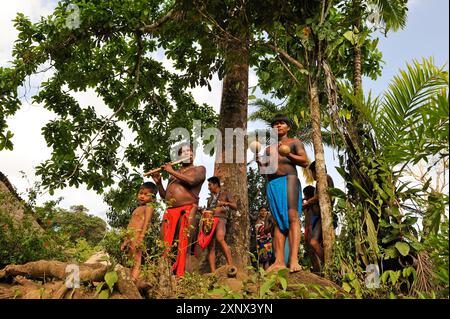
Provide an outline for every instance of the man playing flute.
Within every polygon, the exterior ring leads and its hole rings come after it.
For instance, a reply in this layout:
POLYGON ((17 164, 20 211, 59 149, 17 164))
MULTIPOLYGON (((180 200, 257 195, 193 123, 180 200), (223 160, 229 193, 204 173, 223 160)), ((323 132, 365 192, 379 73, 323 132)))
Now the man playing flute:
POLYGON ((171 163, 165 164, 162 169, 171 175, 166 189, 163 187, 160 174, 155 172, 152 176, 158 188, 160 196, 165 199, 168 207, 164 215, 161 230, 163 239, 170 248, 176 239, 177 241, 177 254, 173 269, 178 278, 184 276, 189 245, 193 238, 193 231, 195 230, 193 224, 198 207, 199 195, 202 185, 206 177, 206 168, 203 166, 194 166, 193 162, 195 157, 193 147, 189 144, 183 144, 177 154, 182 158, 189 158, 182 163, 180 170, 174 170, 171 163))

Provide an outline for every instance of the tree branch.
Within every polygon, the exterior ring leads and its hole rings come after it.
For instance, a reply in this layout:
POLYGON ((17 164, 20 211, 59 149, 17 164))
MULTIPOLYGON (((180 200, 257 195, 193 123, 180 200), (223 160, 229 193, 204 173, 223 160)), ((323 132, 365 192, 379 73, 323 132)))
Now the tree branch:
POLYGON ((291 56, 284 50, 270 43, 260 43, 261 45, 265 45, 275 51, 282 56, 292 64, 296 66, 300 71, 307 71, 307 69, 297 60, 291 56))
POLYGON ((137 30, 141 32, 142 33, 153 33, 169 20, 170 20, 177 16, 178 11, 173 10, 172 8, 166 15, 160 18, 160 19, 153 23, 148 25, 145 25, 137 30))
MULTIPOLYGON (((228 31, 222 28, 218 22, 212 17, 208 14, 202 11, 202 9, 195 4, 196 8, 198 13, 215 26, 224 36, 232 39, 238 42, 238 43, 242 42, 242 39, 236 37, 228 31)), ((218 38, 221 40, 223 40, 223 38, 218 38)))
POLYGON ((299 81, 291 71, 288 67, 283 61, 280 57, 280 55, 277 55, 278 58, 283 66, 289 74, 291 77, 296 83, 300 88, 301 86, 301 85, 299 81))

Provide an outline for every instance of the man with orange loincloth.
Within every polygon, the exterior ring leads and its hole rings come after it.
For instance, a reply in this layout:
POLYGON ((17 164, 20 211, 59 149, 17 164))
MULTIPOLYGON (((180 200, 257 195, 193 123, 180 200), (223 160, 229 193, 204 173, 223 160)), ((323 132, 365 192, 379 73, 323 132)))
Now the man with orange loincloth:
POLYGON ((208 261, 210 266, 211 272, 215 272, 216 268, 215 261, 215 242, 218 242, 226 258, 227 265, 232 266, 232 258, 231 251, 225 240, 227 218, 229 210, 237 210, 237 205, 231 194, 221 190, 220 181, 219 177, 213 176, 208 179, 208 187, 211 196, 208 198, 207 207, 202 217, 202 225, 200 228, 198 239, 199 246, 204 249, 209 246, 208 261), (208 217, 205 213, 209 213, 212 215, 208 217))
POLYGON ((157 186, 161 197, 164 198, 168 206, 163 218, 161 230, 163 239, 170 248, 175 239, 178 243, 176 260, 173 266, 173 270, 178 277, 184 276, 186 264, 186 258, 188 253, 189 241, 192 240, 194 227, 193 226, 194 219, 198 208, 199 193, 206 176, 206 170, 204 166, 193 166, 194 152, 192 146, 188 144, 183 144, 177 153, 182 158, 188 158, 179 170, 175 171, 170 163, 166 164, 161 168, 171 175, 166 190, 161 183, 161 177, 159 173, 153 174, 152 176, 157 186))

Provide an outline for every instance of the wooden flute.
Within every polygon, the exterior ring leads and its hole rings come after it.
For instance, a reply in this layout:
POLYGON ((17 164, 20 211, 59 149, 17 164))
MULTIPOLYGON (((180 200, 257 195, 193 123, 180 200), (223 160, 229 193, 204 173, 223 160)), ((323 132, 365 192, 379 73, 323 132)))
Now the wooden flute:
MULTIPOLYGON (((158 172, 162 170, 162 168, 160 167, 153 169, 145 173, 144 172, 144 176, 148 176, 158 172)), ((170 163, 173 165, 179 164, 183 162, 189 159, 189 157, 184 157, 186 158, 182 158, 173 162, 170 163)))

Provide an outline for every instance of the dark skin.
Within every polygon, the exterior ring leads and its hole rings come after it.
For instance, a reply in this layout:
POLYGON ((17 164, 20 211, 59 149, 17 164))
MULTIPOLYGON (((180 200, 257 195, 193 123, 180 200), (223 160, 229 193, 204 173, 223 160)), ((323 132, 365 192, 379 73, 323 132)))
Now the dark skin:
MULTIPOLYGON (((304 167, 308 165, 306 153, 303 144, 298 138, 289 138, 288 135, 290 128, 286 123, 281 121, 274 123, 273 128, 277 130, 278 140, 278 144, 274 144, 265 149, 265 156, 269 157, 272 156, 277 158, 277 168, 275 173, 266 175, 269 180, 282 176, 289 175, 297 175, 296 165, 304 167), (278 153, 279 146, 284 144, 290 146, 291 152, 287 156, 283 156, 278 153)), ((256 155, 256 161, 260 167, 269 166, 266 164, 262 164, 257 154, 256 155)))
MULTIPOLYGON (((265 156, 273 156, 277 158, 277 165, 275 173, 266 174, 268 180, 287 175, 288 179, 293 178, 297 179, 296 165, 304 167, 308 166, 307 156, 303 145, 299 139, 288 137, 289 125, 283 121, 274 122, 272 128, 277 131, 278 139, 279 143, 268 147, 265 151, 265 156), (290 153, 285 156, 279 154, 278 149, 281 144, 290 146, 290 153)), ((290 204, 288 208, 289 228, 288 236, 290 249, 289 260, 289 266, 290 272, 296 272, 302 269, 298 261, 298 252, 300 241, 300 227, 298 221, 298 208, 293 208, 290 204)), ((281 232, 279 227, 276 224, 274 235, 274 249, 276 253, 276 258, 275 263, 268 268, 267 271, 279 270, 286 267, 284 259, 284 246, 286 239, 286 235, 281 232)), ((257 156, 256 161, 260 168, 268 165, 263 165, 257 156)), ((263 169, 260 174, 264 174, 263 169)))
MULTIPOLYGON (((312 216, 320 215, 320 210, 318 204, 312 204, 307 207, 304 206, 307 201, 314 196, 314 194, 310 195, 304 194, 303 206, 303 210, 305 218, 305 235, 307 230, 308 235, 309 236, 305 237, 307 251, 313 263, 313 272, 320 272, 320 262, 319 258, 314 249, 311 245, 311 240, 313 232, 312 223, 312 216)), ((316 229, 318 226, 316 224, 316 229)))
MULTIPOLYGON (((208 260, 211 270, 211 272, 215 272, 216 268, 215 263, 215 242, 218 242, 225 256, 228 265, 232 265, 232 260, 231 251, 225 240, 226 229, 226 225, 227 207, 233 210, 237 210, 237 205, 235 200, 230 194, 225 192, 221 192, 215 208, 213 208, 214 213, 214 217, 223 217, 220 218, 215 230, 215 240, 212 240, 208 247, 209 247, 208 260)), ((208 182, 208 188, 211 194, 216 194, 220 192, 220 186, 214 183, 208 182)))
POLYGON ((173 169, 172 164, 169 163, 162 166, 162 170, 164 170, 171 175, 166 189, 164 189, 161 181, 161 177, 159 173, 153 174, 152 177, 157 185, 160 196, 167 202, 170 207, 179 207, 192 204, 192 209, 188 212, 189 224, 189 237, 191 241, 193 237, 195 216, 198 208, 198 197, 203 183, 206 177, 206 170, 204 166, 193 166, 194 154, 192 150, 189 146, 183 146, 180 154, 181 158, 189 158, 187 161, 183 162, 181 168, 177 171, 173 169), (193 194, 197 196, 196 198, 193 194))
POLYGON ((183 147, 181 151, 181 157, 189 157, 188 161, 182 163, 182 167, 178 170, 174 170, 171 163, 162 166, 162 170, 164 170, 170 174, 169 182, 166 190, 164 188, 161 181, 161 177, 159 173, 153 174, 152 177, 158 187, 158 190, 162 198, 164 198, 171 207, 178 207, 191 204, 197 204, 198 200, 191 193, 186 191, 187 189, 198 196, 201 190, 202 185, 206 177, 206 170, 204 166, 193 166, 194 155, 190 147, 183 147))
MULTIPOLYGON (((304 202, 303 207, 306 208, 310 206, 312 206, 319 203, 319 199, 317 191, 314 196, 311 198, 305 201, 304 202)), ((334 182, 330 175, 328 173, 327 176, 327 181, 328 187, 334 188, 334 182)), ((317 176, 315 172, 312 172, 312 175, 315 181, 317 181, 317 176)), ((320 211, 317 213, 320 214, 320 211)))
MULTIPOLYGON (((315 271, 320 271, 320 265, 318 261, 322 263, 324 262, 324 253, 323 248, 320 242, 320 239, 322 235, 322 229, 321 220, 320 218, 312 230, 312 225, 308 225, 310 228, 310 232, 309 245, 314 249, 315 258, 313 258, 315 271)), ((320 216, 319 198, 317 191, 312 198, 303 201, 303 208, 306 209, 311 210, 313 216, 320 216)), ((330 175, 327 174, 327 181, 328 187, 334 187, 334 182, 330 175)), ((314 180, 317 180, 317 175, 315 171, 312 171, 312 173, 314 180)))
POLYGON ((134 282, 138 281, 140 271, 142 252, 142 248, 141 246, 153 214, 153 207, 146 205, 149 203, 153 202, 156 194, 153 194, 151 190, 146 188, 141 188, 136 196, 140 206, 133 211, 132 216, 128 225, 127 229, 129 232, 125 240, 122 244, 120 248, 123 251, 129 250, 129 255, 134 261, 132 270, 131 271, 131 276, 134 282))

